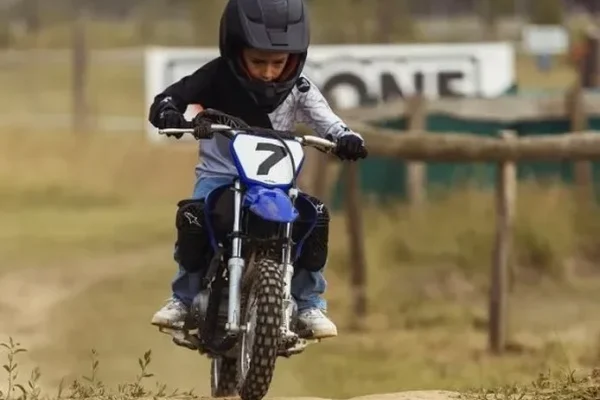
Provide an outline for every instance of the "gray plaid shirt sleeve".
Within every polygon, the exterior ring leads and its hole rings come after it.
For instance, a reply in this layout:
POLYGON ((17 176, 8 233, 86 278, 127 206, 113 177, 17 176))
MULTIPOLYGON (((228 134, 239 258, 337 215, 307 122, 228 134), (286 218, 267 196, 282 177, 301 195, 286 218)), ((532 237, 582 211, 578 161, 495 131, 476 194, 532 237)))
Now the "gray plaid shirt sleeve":
POLYGON ((311 81, 306 76, 302 75, 301 79, 308 83, 308 90, 303 91, 295 87, 291 95, 295 97, 296 103, 294 119, 298 122, 304 123, 316 132, 319 136, 324 137, 329 134, 336 138, 346 134, 357 134, 350 130, 341 118, 334 112, 321 92, 315 84, 311 81))

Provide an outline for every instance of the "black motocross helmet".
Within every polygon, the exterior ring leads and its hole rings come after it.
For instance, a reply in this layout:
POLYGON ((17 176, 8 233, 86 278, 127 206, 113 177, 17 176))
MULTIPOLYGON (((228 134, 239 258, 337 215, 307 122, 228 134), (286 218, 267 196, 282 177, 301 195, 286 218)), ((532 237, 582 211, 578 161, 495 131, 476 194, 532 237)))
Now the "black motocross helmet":
POLYGON ((237 79, 261 109, 268 113, 272 112, 282 103, 293 88, 303 70, 306 60, 310 39, 310 32, 308 14, 303 0, 229 0, 226 6, 220 22, 220 53, 237 79), (250 78, 243 64, 242 51, 244 47, 267 51, 285 52, 290 53, 290 59, 282 77, 278 81, 266 82, 250 78))

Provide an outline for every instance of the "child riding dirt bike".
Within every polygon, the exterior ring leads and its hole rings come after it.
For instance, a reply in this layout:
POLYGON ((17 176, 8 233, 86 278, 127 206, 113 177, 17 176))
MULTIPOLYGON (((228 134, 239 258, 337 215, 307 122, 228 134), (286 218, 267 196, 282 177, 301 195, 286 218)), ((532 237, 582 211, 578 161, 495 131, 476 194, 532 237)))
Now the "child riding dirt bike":
MULTIPOLYGON (((291 131, 296 122, 305 123, 321 137, 329 137, 338 143, 334 153, 341 159, 354 161, 367 155, 362 137, 351 131, 332 110, 318 88, 302 73, 306 60, 310 39, 308 13, 302 0, 228 0, 220 24, 220 56, 168 87, 154 99, 149 111, 149 121, 159 129, 188 127, 190 123, 182 116, 189 105, 198 105, 201 110, 191 122, 199 132, 207 128, 214 122, 233 126, 247 124, 254 127, 291 131)), ((201 253, 210 250, 208 234, 198 229, 203 218, 197 206, 183 204, 179 206, 176 217, 178 233, 174 259, 179 263, 179 271, 172 283, 172 297, 152 318, 152 324, 163 328, 183 329, 202 275, 207 270, 210 257, 201 253)), ((292 282, 292 294, 298 305, 298 319, 316 340, 337 336, 337 327, 326 315, 326 301, 321 297, 326 287, 323 271, 327 258, 329 223, 328 209, 319 199, 309 197, 319 212, 317 224, 303 246, 292 282)), ((218 134, 207 140, 199 136, 201 160, 195 169, 196 181, 192 197, 203 200, 214 189, 231 183, 237 172, 229 151, 228 141, 218 134)))

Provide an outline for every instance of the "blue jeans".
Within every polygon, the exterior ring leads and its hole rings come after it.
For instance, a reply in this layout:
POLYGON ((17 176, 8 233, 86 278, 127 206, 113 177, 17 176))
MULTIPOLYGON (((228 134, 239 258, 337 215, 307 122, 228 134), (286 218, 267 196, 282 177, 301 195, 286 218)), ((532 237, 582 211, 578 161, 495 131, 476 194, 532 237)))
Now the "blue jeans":
MULTIPOLYGON (((319 272, 311 272, 301 269, 297 271, 292 281, 291 290, 292 294, 298 305, 299 311, 314 308, 318 308, 325 311, 327 306, 326 300, 320 296, 326 291, 327 283, 322 273, 325 265, 319 272)), ((172 283, 172 288, 173 296, 187 305, 191 305, 194 297, 199 291, 199 273, 192 273, 185 271, 179 264, 179 269, 172 283)), ((221 186, 231 183, 231 178, 200 178, 196 182, 193 194, 193 199, 199 199, 206 198, 211 191, 221 186)))

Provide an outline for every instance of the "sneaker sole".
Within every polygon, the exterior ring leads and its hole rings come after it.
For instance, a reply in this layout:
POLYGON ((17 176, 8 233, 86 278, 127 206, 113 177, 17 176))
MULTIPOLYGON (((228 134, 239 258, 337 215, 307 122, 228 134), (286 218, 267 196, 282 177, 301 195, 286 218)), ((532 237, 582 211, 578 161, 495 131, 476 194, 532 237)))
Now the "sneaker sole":
POLYGON ((157 327, 162 328, 169 329, 182 330, 184 326, 183 322, 180 323, 175 325, 171 323, 169 323, 163 320, 153 320, 152 319, 151 324, 157 327))
POLYGON ((331 330, 327 331, 313 331, 313 334, 309 337, 312 339, 323 339, 327 338, 336 337, 338 336, 337 330, 333 331, 334 330, 331 330))

